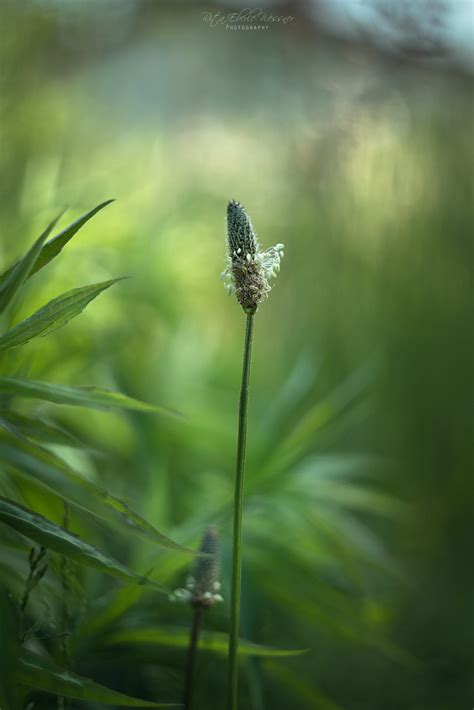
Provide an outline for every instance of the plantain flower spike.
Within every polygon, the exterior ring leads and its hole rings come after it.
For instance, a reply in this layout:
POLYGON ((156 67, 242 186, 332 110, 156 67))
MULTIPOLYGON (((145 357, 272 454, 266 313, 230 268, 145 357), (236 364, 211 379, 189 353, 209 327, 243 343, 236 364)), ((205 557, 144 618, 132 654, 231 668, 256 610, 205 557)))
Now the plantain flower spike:
POLYGON ((205 608, 212 607, 214 603, 223 601, 222 597, 219 593, 221 586, 218 580, 219 572, 219 534, 216 527, 209 526, 203 538, 200 550, 204 555, 197 560, 193 574, 186 579, 186 589, 177 589, 170 597, 170 601, 182 601, 190 603, 193 606, 197 606, 205 608))
POLYGON ((227 267, 222 274, 228 293, 235 293, 238 302, 242 307, 245 313, 252 315, 256 312, 261 301, 267 296, 271 289, 269 279, 276 277, 280 269, 280 263, 283 256, 284 244, 278 244, 264 251, 260 249, 255 231, 249 216, 242 205, 234 199, 228 203, 227 212, 227 235, 229 252, 228 256, 227 267))

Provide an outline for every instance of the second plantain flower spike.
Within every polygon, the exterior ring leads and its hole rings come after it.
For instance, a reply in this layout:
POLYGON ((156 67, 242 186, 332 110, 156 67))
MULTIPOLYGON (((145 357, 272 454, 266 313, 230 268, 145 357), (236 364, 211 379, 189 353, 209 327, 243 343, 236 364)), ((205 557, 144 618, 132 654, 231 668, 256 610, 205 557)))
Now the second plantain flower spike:
POLYGON ((264 251, 260 249, 255 231, 249 216, 242 205, 234 199, 228 203, 227 212, 227 234, 229 251, 227 268, 222 275, 229 293, 235 293, 238 301, 245 313, 252 315, 256 312, 260 303, 268 294, 271 288, 268 282, 269 278, 275 278, 280 268, 280 262, 283 255, 284 244, 278 244, 264 251))
POLYGON ((182 601, 187 602, 196 607, 209 608, 215 603, 223 601, 222 597, 219 593, 221 584, 218 580, 219 574, 219 534, 217 528, 213 526, 209 526, 206 531, 201 544, 200 551, 204 556, 198 558, 192 575, 188 576, 185 589, 177 589, 170 597, 170 601, 182 601))

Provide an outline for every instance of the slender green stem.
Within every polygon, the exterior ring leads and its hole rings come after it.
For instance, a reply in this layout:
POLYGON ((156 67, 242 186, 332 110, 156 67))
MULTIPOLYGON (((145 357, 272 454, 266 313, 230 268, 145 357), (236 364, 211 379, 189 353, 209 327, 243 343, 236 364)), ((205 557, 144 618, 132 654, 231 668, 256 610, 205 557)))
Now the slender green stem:
POLYGON ((229 641, 229 671, 228 694, 228 710, 237 710, 238 668, 238 649, 241 595, 242 547, 242 522, 245 466, 248 402, 252 348, 254 315, 248 313, 246 323, 245 342, 244 346, 242 380, 241 385, 239 407, 236 471, 234 499, 233 539, 230 630, 229 641))
POLYGON ((188 649, 186 666, 183 704, 185 710, 192 710, 194 695, 194 683, 196 670, 199 634, 201 628, 204 609, 200 606, 194 606, 193 613, 193 618, 188 649))

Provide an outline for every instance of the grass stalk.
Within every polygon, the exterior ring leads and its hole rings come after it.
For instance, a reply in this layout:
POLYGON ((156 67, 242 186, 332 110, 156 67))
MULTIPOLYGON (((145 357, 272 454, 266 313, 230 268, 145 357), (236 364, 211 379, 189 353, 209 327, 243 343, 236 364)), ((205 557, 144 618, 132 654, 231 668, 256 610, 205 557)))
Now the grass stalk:
POLYGON ((170 597, 172 601, 184 601, 190 604, 193 611, 191 628, 185 670, 183 705, 186 710, 192 710, 194 703, 196 669, 197 665, 199 636, 203 623, 204 613, 208 610, 217 602, 223 602, 221 595, 217 593, 221 587, 218 580, 219 572, 219 534, 216 526, 208 526, 201 543, 200 553, 194 566, 193 574, 187 577, 186 588, 177 589, 170 597))
POLYGON ((197 605, 193 607, 193 617, 188 648, 185 675, 184 693, 183 700, 184 710, 192 710, 194 703, 194 692, 197 661, 199 636, 202 625, 203 615, 205 611, 203 607, 197 605))
POLYGON ((228 710, 237 710, 238 678, 238 648, 240 617, 242 560, 242 528, 245 462, 247 427, 248 402, 253 336, 254 314, 247 314, 243 360, 243 366, 239 405, 236 469, 234 497, 233 524, 232 576, 231 587, 231 605, 229 647, 228 710))

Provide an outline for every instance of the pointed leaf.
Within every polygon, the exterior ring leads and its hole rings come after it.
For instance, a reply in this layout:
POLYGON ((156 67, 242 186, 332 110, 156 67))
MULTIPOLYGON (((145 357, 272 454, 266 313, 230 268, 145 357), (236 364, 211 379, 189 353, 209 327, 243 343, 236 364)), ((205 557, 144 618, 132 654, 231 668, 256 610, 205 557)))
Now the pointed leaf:
MULTIPOLYGON (((27 277, 28 278, 45 266, 60 253, 63 248, 67 243, 87 221, 93 217, 98 212, 113 201, 113 198, 100 204, 80 217, 48 242, 43 247, 37 256, 27 277)), ((0 284, 2 284, 5 280, 17 266, 19 261, 0 275, 0 284)))
POLYGON ((45 241, 56 224, 60 217, 57 217, 38 238, 26 255, 13 266, 5 273, 0 281, 0 313, 3 312, 12 299, 15 294, 30 274, 37 258, 45 241))
POLYGON ((94 606, 88 609, 88 613, 82 618, 81 623, 74 631, 74 636, 71 640, 73 649, 79 648, 83 642, 90 643, 93 636, 100 634, 105 628, 109 627, 121 617, 133 606, 138 602, 142 595, 144 590, 138 585, 127 585, 113 590, 93 602, 94 606))
POLYGON ((127 526, 127 531, 133 532, 161 546, 183 552, 195 554, 195 551, 185 548, 160 532, 134 511, 123 501, 109 493, 106 489, 86 479, 55 454, 33 443, 21 435, 12 424, 0 418, 0 459, 21 470, 33 475, 64 498, 82 507, 80 501, 87 505, 86 509, 89 513, 102 515, 108 510, 119 516, 121 522, 127 526))
POLYGON ((248 491, 253 492, 257 490, 284 471, 289 469, 303 454, 312 448, 319 432, 334 423, 361 399, 368 387, 371 374, 371 366, 367 365, 355 371, 341 384, 322 400, 315 403, 296 423, 280 440, 277 446, 273 446, 262 461, 249 484, 248 491))
POLYGON ((78 700, 92 701, 116 706, 137 707, 176 707, 176 704, 160 703, 137 699, 123 694, 101 685, 88 678, 76 674, 69 670, 61 668, 48 659, 30 651, 25 651, 18 666, 17 679, 21 684, 57 695, 78 700))
POLYGON ((301 699, 302 707, 318 710, 343 710, 342 706, 334 702, 331 698, 314 687, 314 683, 310 682, 299 674, 292 671, 288 668, 288 664, 284 664, 274 660, 267 660, 264 667, 266 675, 268 672, 273 676, 275 680, 281 683, 288 688, 296 706, 296 695, 301 699))
POLYGON ((8 422, 25 437, 30 437, 35 440, 60 445, 74 447, 81 447, 84 445, 71 434, 62 428, 40 419, 9 410, 0 410, 0 420, 4 420, 8 422))
POLYGON ((76 535, 62 528, 51 521, 29 509, 11 500, 0 496, 0 522, 4 523, 20 533, 49 549, 84 565, 98 569, 109 574, 125 580, 149 584, 158 590, 163 591, 155 582, 139 576, 120 563, 103 553, 94 546, 84 541, 76 535))
MULTIPOLYGON (((107 646, 135 644, 142 644, 155 645, 176 648, 187 648, 189 641, 189 630, 178 627, 174 628, 166 627, 147 626, 138 628, 132 628, 119 631, 107 637, 105 642, 107 646)), ((241 639, 239 643, 239 654, 263 657, 292 656, 305 653, 307 649, 280 649, 255 643, 241 639)), ((199 649, 225 654, 228 654, 228 633, 213 631, 203 631, 199 641, 199 649)))
POLYGON ((81 313, 87 305, 103 291, 115 283, 121 280, 121 277, 103 282, 77 288, 62 294, 45 305, 28 318, 18 324, 0 338, 0 351, 23 345, 34 337, 42 337, 66 324, 70 320, 81 313))
POLYGON ((51 402, 62 404, 100 409, 118 408, 166 415, 176 417, 182 416, 175 411, 140 401, 123 394, 92 386, 81 386, 77 387, 57 384, 21 378, 0 377, 0 391, 13 395, 34 398, 51 402))
POLYGON ((90 210, 80 217, 45 244, 30 274, 31 276, 45 266, 58 255, 70 239, 96 214, 105 207, 112 203, 114 199, 109 199, 90 210))

